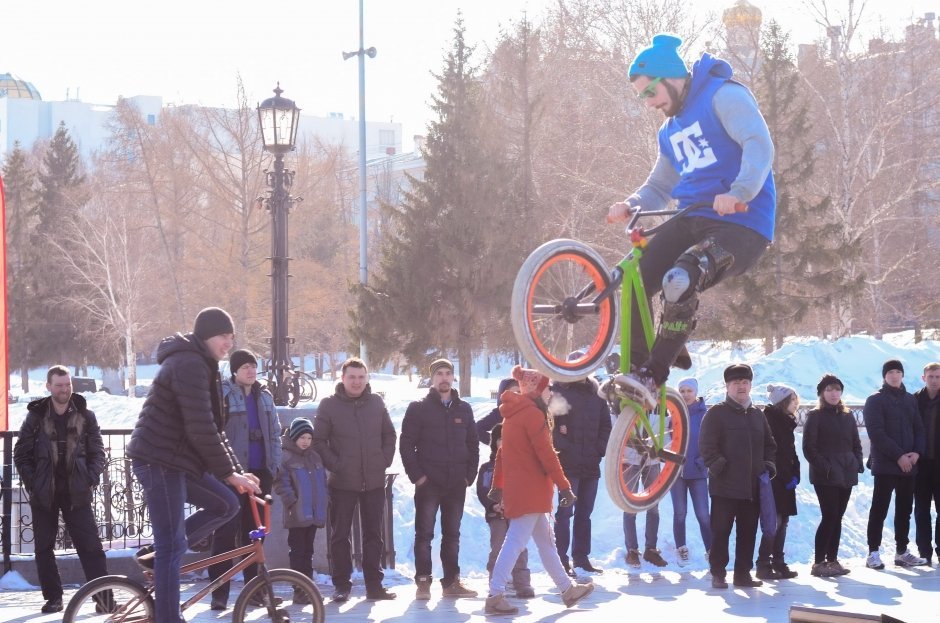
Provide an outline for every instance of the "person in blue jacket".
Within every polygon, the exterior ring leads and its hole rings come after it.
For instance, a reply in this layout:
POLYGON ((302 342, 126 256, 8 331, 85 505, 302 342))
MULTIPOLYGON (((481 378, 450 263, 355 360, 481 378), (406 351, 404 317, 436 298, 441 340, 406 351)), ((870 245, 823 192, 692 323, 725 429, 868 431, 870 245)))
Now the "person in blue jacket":
POLYGON ((673 519, 674 540, 677 550, 677 562, 680 567, 686 567, 691 560, 686 538, 686 520, 689 496, 690 497, 707 557, 711 547, 711 529, 709 513, 709 499, 707 479, 707 470, 698 448, 698 440, 702 422, 707 410, 704 399, 698 396, 698 381, 692 377, 686 377, 679 381, 677 388, 686 404, 689 417, 689 443, 685 461, 680 474, 670 490, 674 510, 673 519))
MULTIPOLYGON (((283 520, 288 532, 289 562, 291 568, 314 580, 312 560, 317 529, 325 525, 328 500, 326 473, 321 457, 312 447, 313 439, 313 425, 308 418, 298 417, 291 422, 287 432, 282 438, 282 461, 274 486, 275 492, 281 497, 284 507, 283 520)), ((294 593, 294 603, 302 603, 308 598, 302 593, 294 593)))
POLYGON ((660 111, 666 118, 658 133, 659 155, 645 183, 629 197, 609 207, 608 222, 625 222, 636 208, 647 211, 663 209, 674 199, 682 209, 697 204, 705 204, 667 222, 645 249, 639 267, 649 297, 661 291, 663 309, 658 332, 651 351, 646 353, 646 343, 637 306, 633 311, 631 361, 640 367, 620 379, 653 409, 656 392, 669 376, 669 368, 678 358, 695 325, 699 293, 729 277, 738 276, 753 267, 774 237, 776 195, 772 171, 774 149, 766 123, 751 92, 733 78, 730 64, 706 53, 689 70, 679 54, 681 39, 670 34, 656 34, 650 46, 639 52, 629 69, 629 78, 643 105, 660 111))

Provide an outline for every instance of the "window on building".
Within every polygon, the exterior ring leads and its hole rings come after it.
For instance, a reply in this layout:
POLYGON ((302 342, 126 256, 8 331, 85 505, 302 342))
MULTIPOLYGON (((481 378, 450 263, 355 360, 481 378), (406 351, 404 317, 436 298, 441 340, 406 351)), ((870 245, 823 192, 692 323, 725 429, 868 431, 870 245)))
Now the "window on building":
POLYGON ((147 117, 147 124, 152 126, 155 125, 155 120, 156 122, 155 115, 153 114, 148 114, 147 117))

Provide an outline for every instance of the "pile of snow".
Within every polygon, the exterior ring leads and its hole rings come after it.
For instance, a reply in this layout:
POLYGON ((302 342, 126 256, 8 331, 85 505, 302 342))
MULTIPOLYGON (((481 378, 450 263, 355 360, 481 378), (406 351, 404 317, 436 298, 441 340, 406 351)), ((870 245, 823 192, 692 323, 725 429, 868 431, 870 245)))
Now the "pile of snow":
MULTIPOLYGON (((904 362, 906 388, 912 392, 922 388, 921 375, 924 364, 940 360, 940 341, 914 343, 912 331, 879 339, 863 336, 850 337, 831 342, 814 338, 795 338, 767 357, 758 343, 693 343, 690 349, 695 367, 688 373, 699 378, 701 391, 709 404, 724 398, 723 369, 731 362, 748 362, 755 370, 753 397, 757 404, 765 403, 767 383, 785 382, 796 389, 804 403, 816 403, 816 384, 825 372, 833 372, 845 382, 845 401, 856 405, 881 386, 881 366, 885 360, 895 358, 904 362)), ((593 516, 592 559, 600 566, 625 568, 622 514, 607 497, 602 482, 593 516)), ((797 490, 799 515, 791 519, 786 546, 788 562, 803 563, 812 562, 814 536, 820 512, 808 476, 808 465, 803 461, 802 483, 797 490)), ((398 570, 405 577, 413 574, 414 509, 413 502, 414 487, 405 476, 398 455, 390 470, 399 474, 394 485, 394 520, 398 570)), ((461 570, 467 576, 486 576, 488 531, 474 486, 468 491, 461 533, 461 570)), ((843 525, 840 559, 861 559, 867 552, 865 532, 872 491, 872 477, 866 471, 852 495, 843 525)), ((371 375, 372 390, 382 392, 397 430, 409 402, 421 398, 428 390, 417 388, 417 380, 378 372, 371 375)), ((99 393, 85 395, 104 428, 132 428, 144 399, 112 396, 99 393)), ((474 366, 473 396, 468 399, 479 419, 496 405, 489 397, 512 366, 506 362, 491 363, 490 376, 483 376, 483 363, 474 366)), ((671 500, 667 495, 659 506, 660 524, 657 546, 675 569, 671 500)), ((687 521, 687 539, 692 555, 691 570, 707 569, 701 540, 691 507, 687 521)), ((10 428, 18 428, 25 414, 26 403, 10 405, 10 428)), ((885 529, 883 550, 888 557, 893 556, 893 527, 890 518, 885 529)), ((36 387, 43 387, 45 370, 37 370, 29 376, 36 387)), ((331 394, 333 381, 318 381, 319 396, 331 394)), ((152 378, 156 366, 138 369, 141 379, 152 378)), ((534 549, 530 550, 530 566, 535 570, 542 570, 534 549)), ((641 515, 637 531, 642 539, 645 517, 641 515)), ((481 445, 481 461, 488 457, 488 449, 481 445)), ((797 434, 797 448, 801 455, 801 436, 797 434)), ((435 564, 435 574, 440 575, 439 562, 435 564)), ((676 372, 673 381, 686 373, 676 372)), ((434 559, 439 559, 435 544, 434 559)))

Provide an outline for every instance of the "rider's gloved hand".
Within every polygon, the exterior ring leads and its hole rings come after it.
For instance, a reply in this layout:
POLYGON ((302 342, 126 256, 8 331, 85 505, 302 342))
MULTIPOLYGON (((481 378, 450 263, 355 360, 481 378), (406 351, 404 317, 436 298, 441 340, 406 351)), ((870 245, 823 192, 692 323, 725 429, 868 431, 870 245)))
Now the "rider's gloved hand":
POLYGON ((572 505, 576 502, 577 498, 574 494, 570 488, 559 492, 559 506, 564 507, 568 507, 572 505))

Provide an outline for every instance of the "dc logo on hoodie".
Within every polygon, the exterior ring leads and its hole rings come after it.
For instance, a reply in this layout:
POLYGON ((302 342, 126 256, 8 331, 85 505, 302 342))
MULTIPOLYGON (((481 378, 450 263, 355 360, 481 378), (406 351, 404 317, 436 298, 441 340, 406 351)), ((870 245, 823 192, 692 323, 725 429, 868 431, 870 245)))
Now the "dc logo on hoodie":
POLYGON ((697 169, 704 168, 717 162, 715 155, 707 140, 703 135, 700 124, 696 121, 690 125, 670 135, 669 140, 672 146, 676 160, 682 167, 680 174, 685 175, 697 169))

